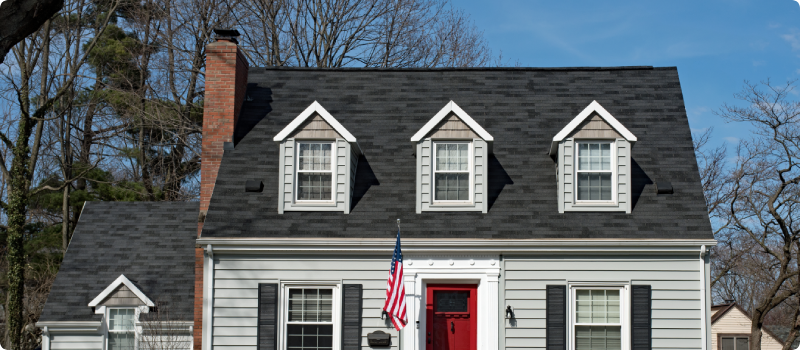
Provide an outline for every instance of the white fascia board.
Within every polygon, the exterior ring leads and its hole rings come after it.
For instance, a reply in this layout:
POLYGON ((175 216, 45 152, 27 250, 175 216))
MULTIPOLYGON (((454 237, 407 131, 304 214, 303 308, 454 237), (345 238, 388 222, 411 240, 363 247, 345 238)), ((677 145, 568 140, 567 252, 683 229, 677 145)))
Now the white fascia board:
POLYGON ((318 114, 329 124, 347 141, 353 143, 357 142, 356 138, 347 130, 326 110, 316 101, 315 101, 299 115, 280 132, 273 138, 273 141, 282 142, 311 116, 316 112, 318 114))
MULTIPOLYGON (((701 245, 717 245, 714 239, 598 239, 594 240, 572 239, 437 239, 403 239, 403 251, 419 253, 454 252, 485 252, 526 253, 530 252, 549 253, 591 253, 602 254, 607 253, 618 254, 647 252, 653 254, 695 253, 701 245)), ((200 238, 196 242, 199 246, 214 245, 214 250, 219 252, 242 253, 270 252, 279 253, 304 252, 329 253, 368 253, 378 251, 393 251, 396 241, 392 239, 328 239, 262 238, 240 239, 216 238, 200 238)))
POLYGON ((553 138, 551 146, 550 153, 552 156, 556 153, 558 143, 562 141, 590 116, 595 112, 626 140, 632 143, 637 141, 637 138, 604 108, 596 101, 594 101, 589 105, 579 114, 553 138))
POLYGON ((126 277, 122 274, 95 298, 87 305, 90 307, 95 307, 107 297, 118 287, 123 284, 129 289, 144 303, 148 306, 151 307, 155 306, 153 302, 140 290, 126 277))
POLYGON ((70 331, 74 332, 87 331, 97 331, 100 327, 103 321, 39 321, 35 325, 40 328, 48 327, 49 331, 70 331))
POLYGON ((418 142, 421 140, 448 115, 452 112, 457 116, 480 137, 487 142, 493 142, 493 137, 453 101, 451 101, 446 105, 431 119, 415 134, 411 137, 411 142, 418 142))

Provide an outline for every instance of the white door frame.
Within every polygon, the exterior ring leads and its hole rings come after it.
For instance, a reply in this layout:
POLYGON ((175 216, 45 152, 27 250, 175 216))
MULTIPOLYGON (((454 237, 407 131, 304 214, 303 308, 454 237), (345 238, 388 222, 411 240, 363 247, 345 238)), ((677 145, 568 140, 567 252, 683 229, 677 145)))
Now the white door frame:
POLYGON ((402 350, 425 350, 426 313, 425 306, 426 288, 427 284, 477 284, 477 306, 477 350, 498 350, 498 327, 499 283, 500 266, 499 255, 467 256, 409 256, 404 259, 404 278, 406 293, 406 301, 409 324, 403 331, 402 350))

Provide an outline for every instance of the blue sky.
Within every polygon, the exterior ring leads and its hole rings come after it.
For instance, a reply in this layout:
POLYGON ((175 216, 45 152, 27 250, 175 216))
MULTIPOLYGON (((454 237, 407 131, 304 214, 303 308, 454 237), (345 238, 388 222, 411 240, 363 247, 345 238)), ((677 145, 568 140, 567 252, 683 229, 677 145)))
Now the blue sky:
MULTIPOLYGON (((741 89, 745 80, 756 82, 769 78, 776 84, 800 78, 800 5, 793 0, 665 1, 613 1, 455 0, 453 4, 467 11, 484 34, 495 54, 502 51, 504 58, 530 67, 575 66, 618 66, 641 65, 678 67, 690 124, 694 131, 714 126, 714 143, 734 143, 749 136, 749 126, 739 123, 728 123, 713 114, 724 102, 735 103, 733 94, 741 89)), ((796 96, 800 100, 800 84, 796 84, 799 91, 796 96)))

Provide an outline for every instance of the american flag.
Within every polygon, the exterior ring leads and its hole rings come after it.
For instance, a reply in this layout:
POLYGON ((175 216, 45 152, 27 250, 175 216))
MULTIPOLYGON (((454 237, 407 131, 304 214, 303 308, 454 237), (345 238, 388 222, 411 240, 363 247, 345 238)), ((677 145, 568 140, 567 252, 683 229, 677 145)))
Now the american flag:
POLYGON ((405 327, 407 323, 407 317, 405 299, 405 292, 403 280, 403 262, 400 239, 400 231, 398 227, 397 239, 387 283, 387 291, 385 305, 383 310, 386 311, 395 327, 398 331, 405 327))

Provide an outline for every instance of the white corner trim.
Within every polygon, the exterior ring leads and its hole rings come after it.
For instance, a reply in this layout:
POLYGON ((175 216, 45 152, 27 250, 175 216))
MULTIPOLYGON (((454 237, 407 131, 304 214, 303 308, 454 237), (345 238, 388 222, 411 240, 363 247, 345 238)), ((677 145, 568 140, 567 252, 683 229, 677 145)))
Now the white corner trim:
POLYGON ((636 142, 637 138, 604 108, 596 101, 593 101, 553 138, 551 147, 550 154, 554 154, 557 149, 557 144, 562 141, 593 113, 596 113, 622 136, 629 142, 636 142))
POLYGON ((280 132, 274 137, 273 141, 279 142, 283 141, 305 121, 316 112, 347 141, 352 143, 357 142, 355 137, 347 130, 326 110, 316 101, 315 101, 308 107, 289 124, 280 132))
POLYGON ((90 307, 95 307, 107 297, 118 287, 123 284, 133 292, 142 302, 151 307, 155 306, 153 302, 140 290, 126 277, 122 274, 95 298, 87 305, 90 307))
POLYGON ((457 116, 479 136, 484 140, 488 142, 493 142, 493 137, 453 101, 451 101, 446 105, 431 119, 415 134, 411 137, 411 142, 418 142, 421 140, 448 115, 452 112, 457 116))

